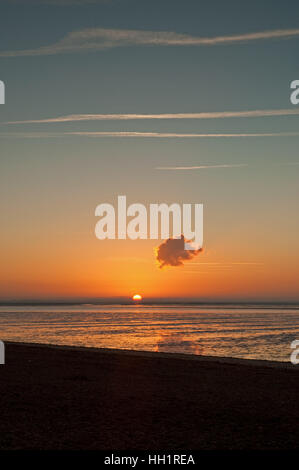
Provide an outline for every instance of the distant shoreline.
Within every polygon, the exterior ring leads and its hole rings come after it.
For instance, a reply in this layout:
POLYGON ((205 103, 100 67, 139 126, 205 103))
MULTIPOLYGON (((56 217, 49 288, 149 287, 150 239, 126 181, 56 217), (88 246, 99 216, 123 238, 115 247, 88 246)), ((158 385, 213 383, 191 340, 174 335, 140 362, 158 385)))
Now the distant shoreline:
POLYGON ((130 299, 118 299, 114 300, 106 299, 94 301, 92 300, 83 300, 77 301, 73 300, 49 301, 22 301, 18 302, 14 301, 0 301, 0 307, 15 307, 42 306, 113 306, 134 306, 178 306, 182 305, 187 306, 212 307, 225 307, 236 308, 241 307, 245 308, 247 307, 252 308, 256 307, 267 308, 275 307, 294 308, 299 308, 299 301, 281 302, 283 301, 245 301, 235 302, 237 301, 212 302, 196 300, 181 300, 169 299, 167 300, 163 299, 155 300, 143 299, 141 302, 137 303, 130 299))

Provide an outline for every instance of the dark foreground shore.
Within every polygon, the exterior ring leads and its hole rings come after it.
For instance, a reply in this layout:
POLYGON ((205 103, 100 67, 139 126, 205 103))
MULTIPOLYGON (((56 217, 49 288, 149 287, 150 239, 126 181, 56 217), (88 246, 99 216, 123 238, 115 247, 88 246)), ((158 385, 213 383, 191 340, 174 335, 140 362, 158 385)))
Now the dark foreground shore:
POLYGON ((0 449, 70 449, 137 450, 266 449, 297 449, 299 445, 299 367, 254 361, 222 360, 150 353, 134 353, 76 348, 53 347, 6 343, 6 365, 0 365, 0 449))

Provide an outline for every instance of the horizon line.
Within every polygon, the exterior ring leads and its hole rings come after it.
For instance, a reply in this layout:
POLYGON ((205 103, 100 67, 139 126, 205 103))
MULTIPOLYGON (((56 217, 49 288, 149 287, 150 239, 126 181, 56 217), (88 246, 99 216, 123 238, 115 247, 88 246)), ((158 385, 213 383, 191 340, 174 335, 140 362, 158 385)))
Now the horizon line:
POLYGON ((78 298, 68 298, 44 299, 38 298, 14 300, 0 300, 0 306, 19 306, 42 305, 114 305, 118 304, 123 305, 131 304, 134 305, 169 304, 180 304, 225 305, 299 305, 299 299, 295 300, 285 300, 251 299, 222 299, 216 300, 182 297, 171 297, 167 298, 163 297, 151 297, 143 298, 138 304, 129 296, 118 296, 120 297, 78 298))

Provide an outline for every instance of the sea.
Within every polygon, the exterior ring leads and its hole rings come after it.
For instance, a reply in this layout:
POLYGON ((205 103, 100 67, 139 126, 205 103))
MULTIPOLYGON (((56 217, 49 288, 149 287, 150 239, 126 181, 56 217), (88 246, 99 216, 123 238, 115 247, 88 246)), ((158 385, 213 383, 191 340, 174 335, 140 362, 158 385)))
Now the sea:
POLYGON ((291 344, 294 340, 299 340, 299 305, 230 305, 174 304, 152 305, 148 304, 118 305, 104 305, 83 304, 79 305, 52 305, 0 306, 0 341, 9 341, 92 347, 190 354, 289 362, 292 351, 291 344))

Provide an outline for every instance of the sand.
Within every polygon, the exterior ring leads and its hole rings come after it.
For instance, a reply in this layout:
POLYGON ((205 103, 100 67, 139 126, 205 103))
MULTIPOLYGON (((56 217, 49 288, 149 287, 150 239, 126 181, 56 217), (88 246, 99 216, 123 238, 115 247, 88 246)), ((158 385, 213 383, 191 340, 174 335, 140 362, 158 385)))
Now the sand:
POLYGON ((144 450, 263 449, 297 449, 299 445, 299 365, 256 361, 167 354, 23 344, 6 343, 6 364, 0 366, 0 449, 56 449, 144 450))

